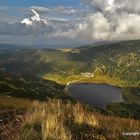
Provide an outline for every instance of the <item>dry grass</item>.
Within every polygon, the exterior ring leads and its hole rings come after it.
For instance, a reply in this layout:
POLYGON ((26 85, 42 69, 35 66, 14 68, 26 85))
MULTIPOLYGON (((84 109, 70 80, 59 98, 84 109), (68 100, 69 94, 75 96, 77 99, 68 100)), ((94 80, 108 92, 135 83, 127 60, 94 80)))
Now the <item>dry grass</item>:
POLYGON ((26 121, 25 120, 24 116, 21 114, 14 114, 14 115, 11 120, 4 122, 4 121, 0 123, 0 139, 5 140, 15 140, 15 138, 17 138, 20 131, 22 122, 26 121))
POLYGON ((32 101, 27 99, 13 98, 9 96, 10 97, 6 96, 0 96, 0 108, 3 109, 7 109, 5 108, 10 109, 25 109, 30 107, 31 105, 32 107, 33 102, 32 101))
MULTIPOLYGON (((28 132, 34 133, 33 129, 37 126, 38 128, 40 127, 41 129, 37 131, 40 131, 38 135, 41 135, 33 139, 37 139, 39 138, 45 140, 71 140, 72 138, 71 134, 71 130, 66 126, 66 121, 73 121, 80 124, 88 122, 89 124, 93 126, 97 125, 97 123, 95 118, 93 115, 90 117, 87 115, 86 117, 86 112, 84 111, 82 106, 78 103, 74 105, 75 104, 69 103, 65 104, 63 103, 59 100, 49 100, 49 101, 45 103, 35 102, 31 110, 27 116, 26 118, 27 118, 23 126, 23 131, 28 125, 28 132)), ((28 140, 29 138, 32 134, 25 134, 25 132, 23 132, 22 139, 26 139, 28 140)))
POLYGON ((113 140, 119 140, 117 139, 128 140, 139 140, 140 136, 138 139, 138 137, 128 136, 123 136, 122 133, 125 132, 140 132, 140 121, 131 119, 121 118, 113 116, 106 116, 106 117, 99 115, 98 119, 99 125, 100 128, 106 133, 106 137, 113 140))
POLYGON ((51 99, 44 103, 38 102, 34 102, 34 103, 31 109, 30 108, 26 117, 26 121, 23 123, 22 130, 20 135, 19 140, 121 140, 119 139, 126 140, 137 140, 140 138, 136 137, 123 136, 121 132, 135 132, 135 131, 139 132, 140 130, 140 121, 136 120, 121 118, 113 116, 105 116, 100 114, 96 112, 92 112, 88 110, 79 103, 74 104, 70 103, 72 102, 64 103, 60 100, 53 100, 51 99))
POLYGON ((84 109, 79 103, 75 105, 74 105, 72 109, 74 110, 72 110, 73 112, 74 120, 75 122, 80 124, 85 123, 89 124, 87 125, 97 126, 98 124, 96 117, 92 114, 94 113, 90 113, 85 110, 84 109))
POLYGON ((20 129, 21 125, 24 120, 24 114, 26 109, 31 107, 33 103, 33 102, 27 99, 11 98, 13 97, 4 96, 0 96, 0 140, 2 139, 3 140, 15 140, 15 139, 17 136, 20 129))

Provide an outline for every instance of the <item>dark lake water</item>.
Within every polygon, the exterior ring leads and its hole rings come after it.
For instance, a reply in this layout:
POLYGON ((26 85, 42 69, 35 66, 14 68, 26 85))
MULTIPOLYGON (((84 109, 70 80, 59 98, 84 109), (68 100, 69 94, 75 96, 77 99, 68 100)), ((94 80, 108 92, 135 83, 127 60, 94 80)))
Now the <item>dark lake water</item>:
POLYGON ((117 102, 122 102, 123 100, 121 90, 120 88, 116 87, 106 84, 90 84, 82 83, 78 83, 76 84, 71 84, 67 86, 67 90, 70 95, 76 99, 78 99, 82 101, 83 102, 98 108, 105 108, 108 103, 117 102))

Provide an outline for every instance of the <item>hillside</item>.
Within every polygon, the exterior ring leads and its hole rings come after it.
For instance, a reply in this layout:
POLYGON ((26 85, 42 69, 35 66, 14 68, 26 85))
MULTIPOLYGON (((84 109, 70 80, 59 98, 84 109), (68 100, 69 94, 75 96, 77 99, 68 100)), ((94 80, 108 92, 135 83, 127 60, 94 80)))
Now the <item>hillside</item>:
MULTIPOLYGON (((73 79, 81 79, 81 76, 84 76, 83 81, 85 79, 92 82, 93 81, 101 81, 109 79, 111 84, 117 84, 120 86, 138 86, 140 85, 139 81, 140 73, 139 69, 140 67, 140 45, 139 47, 140 41, 130 41, 126 42, 123 42, 101 46, 91 46, 89 47, 87 46, 75 49, 68 52, 64 52, 62 49, 62 52, 57 52, 57 56, 52 59, 48 62, 54 64, 52 70, 53 68, 53 73, 56 73, 55 78, 50 74, 46 74, 45 78, 49 77, 51 79, 61 82, 61 77, 59 75, 66 77, 66 82, 70 81, 71 80, 73 76, 78 76, 77 77, 73 79), (56 79, 57 75, 58 73, 58 79, 56 79), (63 55, 61 54, 63 51, 63 55)), ((46 60, 47 61, 49 56, 50 55, 46 53, 44 57, 45 52, 44 52, 41 58, 45 61, 46 60)), ((62 81, 63 82, 65 83, 65 81, 62 81)))
POLYGON ((64 85, 60 85, 55 82, 51 81, 44 80, 36 77, 24 77, 20 75, 12 74, 2 74, 4 75, 0 75, 0 95, 5 96, 20 98, 23 98, 33 100, 39 100, 43 101, 47 100, 48 96, 50 98, 56 98, 69 99, 65 93, 64 94, 64 90, 65 86, 64 85))
POLYGON ((75 80, 81 80, 95 82, 101 81, 103 82, 107 82, 111 84, 115 84, 121 86, 131 86, 135 87, 140 86, 139 80, 140 74, 140 41, 139 40, 135 41, 126 41, 118 43, 98 46, 88 46, 72 49, 59 49, 55 50, 49 49, 34 49, 20 48, 10 49, 7 47, 3 48, 0 52, 0 71, 9 71, 15 73, 19 73, 27 75, 28 74, 34 74, 49 80, 55 81, 62 84, 66 84, 68 82, 75 80))
MULTIPOLYGON (((140 44, 140 40, 133 41, 125 41, 113 44, 109 44, 94 46, 90 45, 72 49, 49 49, 29 48, 4 45, 0 46, 0 114, 2 114, 0 118, 0 139, 4 128, 9 129, 9 124, 13 125, 9 122, 14 122, 17 116, 25 116, 22 130, 20 131, 22 138, 28 140, 28 136, 32 136, 36 139, 41 139, 41 137, 49 138, 53 139, 60 131, 60 139, 65 137, 67 140, 71 138, 75 140, 84 140, 85 138, 101 140, 102 139, 107 139, 114 138, 112 139, 122 138, 121 131, 132 131, 139 128, 140 110, 140 44), (106 83, 120 87, 122 91, 124 102, 120 103, 110 103, 105 110, 95 109, 76 100, 69 96, 65 91, 65 86, 72 82, 79 82, 106 83), (55 135, 51 132, 47 135, 44 131, 48 128, 50 132, 54 128, 58 124, 58 128, 55 135), (38 110, 40 114, 46 113, 46 116, 54 117, 54 122, 50 118, 50 120, 43 116, 38 116, 38 110), (48 121, 53 125, 49 126, 43 123, 48 121), (42 122, 38 121, 38 117, 42 118, 42 122), (81 119, 82 122, 76 122, 77 119, 81 119), (53 107, 53 109, 47 110, 45 109, 53 107), (61 122, 61 117, 63 118, 64 122, 61 122), (74 116, 76 120, 72 120, 73 116, 74 116), (115 124, 117 120, 118 125, 115 124), (59 132, 58 130, 61 127, 59 132), (81 132, 81 135, 78 133, 81 132)), ((9 131, 11 132, 11 127, 9 131)), ((7 135, 12 135, 8 133, 7 135)))
POLYGON ((133 132, 137 130, 139 132, 140 128, 140 124, 139 121, 131 119, 122 118, 110 116, 102 115, 99 113, 95 111, 91 111, 81 104, 78 103, 74 104, 70 103, 72 102, 64 103, 59 100, 50 100, 46 103, 43 103, 35 102, 31 109, 32 111, 28 114, 26 119, 23 124, 19 138, 19 139, 26 140, 30 140, 31 138, 35 140, 53 140, 51 139, 58 140, 122 140, 120 139, 127 140, 138 140, 139 136, 133 136, 131 137, 122 135, 123 132, 133 132))
POLYGON ((127 140, 138 140, 139 136, 135 132, 134 135, 136 135, 131 137, 122 135, 123 132, 134 132, 137 130, 139 133, 140 126, 140 122, 137 120, 125 118, 122 118, 110 115, 104 115, 94 110, 92 110, 80 103, 73 103, 69 101, 67 102, 62 102, 62 100, 54 99, 50 99, 46 102, 40 102, 36 101, 32 102, 28 100, 14 99, 6 99, 2 98, 0 103, 4 103, 4 100, 8 104, 14 105, 18 110, 15 112, 14 110, 6 112, 0 113, 0 119, 6 120, 4 122, 0 122, 0 138, 5 140, 32 140, 30 139, 37 140, 55 139, 54 140, 58 139, 63 140, 83 140, 87 139, 94 140, 109 140, 107 139, 116 140, 120 139, 127 140), (28 109, 25 115, 25 110, 21 110, 23 107, 28 109), (4 113, 6 115, 3 117, 4 113))

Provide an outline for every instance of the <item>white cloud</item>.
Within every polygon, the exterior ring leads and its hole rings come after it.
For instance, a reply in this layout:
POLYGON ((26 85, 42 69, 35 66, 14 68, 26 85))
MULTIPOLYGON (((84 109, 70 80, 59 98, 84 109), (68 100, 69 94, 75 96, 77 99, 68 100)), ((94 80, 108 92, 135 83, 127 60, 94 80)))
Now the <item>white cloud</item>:
POLYGON ((24 19, 19 22, 11 24, 7 22, 0 22, 0 35, 12 35, 19 36, 17 40, 25 40, 23 39, 18 39, 21 37, 25 38, 27 36, 32 39, 40 41, 41 44, 43 40, 44 43, 49 42, 55 40, 57 44, 57 42, 65 42, 72 43, 76 41, 79 42, 90 42, 106 40, 119 40, 136 39, 140 39, 140 1, 138 0, 81 0, 85 5, 78 9, 78 8, 59 6, 51 8, 41 7, 35 6, 24 9, 27 11, 31 11, 29 15, 29 12, 24 19))
POLYGON ((34 6, 32 6, 28 9, 32 10, 33 9, 38 12, 41 13, 46 13, 50 11, 50 9, 46 7, 34 6))
POLYGON ((47 25, 47 23, 48 25, 47 20, 40 18, 40 17, 39 13, 36 13, 38 12, 33 9, 31 9, 31 11, 34 15, 29 18, 26 18, 21 21, 21 24, 32 25, 37 23, 41 23, 47 25))
POLYGON ((124 39, 140 39, 140 15, 136 14, 125 14, 120 17, 118 17, 117 23, 115 31, 112 36, 112 38, 122 39, 126 40, 124 39))
POLYGON ((140 27, 140 14, 139 16, 140 8, 140 1, 136 0, 132 1, 128 0, 81 0, 86 3, 91 7, 90 10, 89 14, 86 15, 81 22, 81 23, 78 24, 77 28, 70 30, 67 31, 67 35, 65 31, 65 36, 76 38, 81 38, 81 40, 97 41, 104 40, 121 40, 136 39, 140 39, 140 31, 139 33, 140 27))
POLYGON ((121 10, 125 11, 129 13, 131 12, 132 13, 140 13, 140 1, 138 0, 115 0, 114 3, 119 10, 121 10))
POLYGON ((70 15, 75 15, 79 14, 79 9, 76 9, 72 7, 71 7, 58 6, 53 8, 52 7, 51 12, 59 14, 70 15))
POLYGON ((79 24, 78 34, 83 36, 83 38, 87 37, 85 38, 92 40, 103 40, 109 38, 110 32, 110 25, 108 21, 104 16, 102 13, 98 12, 98 13, 93 14, 85 18, 85 19, 84 23, 85 22, 81 27, 81 24, 79 24))
POLYGON ((112 0, 80 0, 83 2, 86 4, 87 4, 96 10, 101 11, 102 11, 106 10, 109 6, 113 6, 114 1, 112 0))

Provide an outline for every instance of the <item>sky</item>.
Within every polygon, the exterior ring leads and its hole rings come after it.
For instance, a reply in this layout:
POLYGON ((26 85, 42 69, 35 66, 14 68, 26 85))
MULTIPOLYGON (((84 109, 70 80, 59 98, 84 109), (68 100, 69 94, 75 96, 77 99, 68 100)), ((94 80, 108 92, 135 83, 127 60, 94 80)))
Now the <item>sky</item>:
POLYGON ((46 7, 46 6, 48 7, 52 7, 60 5, 67 6, 75 6, 73 7, 79 6, 80 2, 79 0, 69 0, 71 1, 67 0, 13 0, 15 1, 7 0, 1 0, 0 3, 0 5, 5 6, 18 6, 23 7, 28 6, 26 7, 34 5, 46 7))
POLYGON ((12 44, 36 46, 61 47, 66 46, 67 47, 79 46, 96 42, 107 41, 125 40, 136 39, 140 39, 140 0, 78 0, 13 0, 15 1, 7 0, 0 0, 0 43, 8 44, 12 44))

